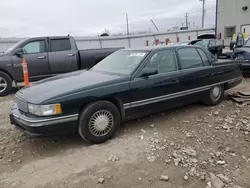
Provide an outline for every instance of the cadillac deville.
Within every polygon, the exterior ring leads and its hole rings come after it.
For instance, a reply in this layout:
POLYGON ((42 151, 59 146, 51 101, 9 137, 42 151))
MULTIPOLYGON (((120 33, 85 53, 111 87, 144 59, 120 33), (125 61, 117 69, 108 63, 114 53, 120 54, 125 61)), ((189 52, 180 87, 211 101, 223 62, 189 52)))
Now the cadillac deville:
POLYGON ((10 120, 12 124, 25 133, 32 136, 47 136, 55 134, 66 134, 78 132, 81 137, 88 142, 98 144, 112 138, 119 127, 120 123, 126 120, 158 112, 184 104, 193 102, 200 101, 207 105, 217 105, 223 99, 224 91, 229 89, 239 84, 242 79, 242 74, 236 61, 227 60, 223 63, 218 63, 211 53, 201 46, 174 46, 164 47, 154 47, 131 49, 125 49, 117 51, 106 58, 89 70, 78 71, 46 79, 38 82, 31 87, 20 90, 16 95, 16 99, 10 111, 10 120))

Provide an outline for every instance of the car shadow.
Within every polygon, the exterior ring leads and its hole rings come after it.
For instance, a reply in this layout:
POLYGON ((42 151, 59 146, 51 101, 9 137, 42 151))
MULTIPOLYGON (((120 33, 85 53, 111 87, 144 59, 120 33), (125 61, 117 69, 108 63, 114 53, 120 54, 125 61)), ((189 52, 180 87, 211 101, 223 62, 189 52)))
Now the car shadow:
MULTIPOLYGON (((87 148, 93 146, 93 145, 86 142, 77 134, 71 134, 73 135, 57 136, 42 138, 30 138, 25 136, 26 140, 23 144, 22 149, 31 153, 33 153, 38 156, 45 157, 53 156, 59 153, 70 149, 74 149, 87 148)), ((119 130, 113 139, 123 138, 125 134, 130 137, 136 134, 138 135, 142 129, 148 129, 150 125, 156 122, 167 121, 175 117, 177 118, 182 115, 188 111, 199 109, 203 107, 208 108, 205 106, 198 103, 184 106, 166 111, 159 113, 154 114, 137 119, 127 121, 122 124, 119 130)), ((112 138, 110 141, 112 142, 112 138)))

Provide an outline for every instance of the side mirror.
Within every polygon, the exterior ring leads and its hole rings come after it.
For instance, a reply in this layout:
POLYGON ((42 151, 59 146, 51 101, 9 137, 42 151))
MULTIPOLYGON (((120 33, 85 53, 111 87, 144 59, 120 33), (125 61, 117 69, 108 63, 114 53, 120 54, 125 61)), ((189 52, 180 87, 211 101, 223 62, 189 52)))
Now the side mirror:
POLYGON ((147 76, 158 74, 158 70, 154 68, 145 68, 141 71, 140 76, 141 77, 149 77, 147 76))
POLYGON ((14 53, 14 55, 19 56, 23 55, 24 53, 23 49, 21 48, 20 48, 16 49, 16 51, 14 53))

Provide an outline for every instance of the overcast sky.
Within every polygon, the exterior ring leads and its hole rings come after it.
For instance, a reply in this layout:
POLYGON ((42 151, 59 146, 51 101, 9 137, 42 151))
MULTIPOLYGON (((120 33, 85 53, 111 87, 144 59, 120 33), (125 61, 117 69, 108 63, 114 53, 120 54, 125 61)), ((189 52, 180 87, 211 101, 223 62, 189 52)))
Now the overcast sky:
MULTIPOLYGON (((165 31, 174 26, 181 26, 181 24, 185 22, 184 14, 189 12, 189 22, 196 22, 196 26, 201 26, 202 3, 198 0, 2 0, 0 4, 0 37, 21 37, 32 36, 55 35, 63 35, 70 34, 74 36, 95 36, 101 34, 104 30, 104 28, 108 29, 112 34, 119 33, 125 33, 126 29, 125 14, 128 13, 131 32, 143 31, 155 31, 154 27, 150 21, 150 18, 154 20, 160 31, 165 31)), ((210 27, 214 26, 215 16, 215 0, 206 0, 206 27, 210 27)))

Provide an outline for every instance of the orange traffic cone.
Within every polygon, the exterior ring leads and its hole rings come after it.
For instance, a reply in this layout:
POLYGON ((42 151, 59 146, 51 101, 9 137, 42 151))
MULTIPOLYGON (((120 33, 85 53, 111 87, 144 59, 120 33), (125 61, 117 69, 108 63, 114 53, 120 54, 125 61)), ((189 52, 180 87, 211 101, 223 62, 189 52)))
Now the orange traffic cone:
POLYGON ((24 82, 24 86, 27 87, 29 86, 29 80, 28 71, 27 62, 25 58, 23 58, 23 60, 22 64, 23 68, 24 82))

